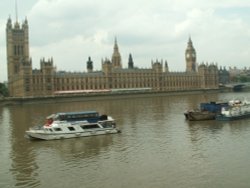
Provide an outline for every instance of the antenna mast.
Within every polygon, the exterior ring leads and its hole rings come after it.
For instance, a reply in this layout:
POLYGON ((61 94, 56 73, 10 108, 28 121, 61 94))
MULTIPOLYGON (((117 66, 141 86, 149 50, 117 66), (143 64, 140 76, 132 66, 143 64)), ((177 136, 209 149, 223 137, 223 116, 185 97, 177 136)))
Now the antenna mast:
POLYGON ((17 0, 15 0, 15 8, 16 18, 16 22, 18 22, 18 9, 17 0))

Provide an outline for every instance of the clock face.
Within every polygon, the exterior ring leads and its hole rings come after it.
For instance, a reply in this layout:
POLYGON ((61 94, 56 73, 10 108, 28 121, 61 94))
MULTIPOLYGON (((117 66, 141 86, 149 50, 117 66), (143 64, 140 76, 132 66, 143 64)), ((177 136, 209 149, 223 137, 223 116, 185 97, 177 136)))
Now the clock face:
POLYGON ((190 56, 189 52, 188 54, 187 52, 186 57, 189 58, 190 56))

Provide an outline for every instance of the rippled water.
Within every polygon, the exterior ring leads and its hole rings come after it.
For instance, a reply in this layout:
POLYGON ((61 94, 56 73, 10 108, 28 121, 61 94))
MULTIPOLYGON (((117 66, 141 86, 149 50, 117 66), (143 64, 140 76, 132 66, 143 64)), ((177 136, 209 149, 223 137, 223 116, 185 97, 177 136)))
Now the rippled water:
POLYGON ((250 187, 250 119, 228 122, 207 121, 197 122, 187 122, 184 117, 183 112, 187 109, 196 107, 200 102, 226 100, 236 98, 250 98, 249 93, 224 93, 216 94, 142 97, 123 99, 103 100, 84 102, 49 104, 24 105, 0 107, 0 187, 25 187, 58 188, 67 187, 106 188, 115 187, 128 188, 135 187, 139 188, 194 187, 233 187, 250 187), (118 127, 122 129, 122 133, 118 134, 53 141, 32 141, 24 137, 26 129, 34 125, 43 123, 45 117, 51 113, 69 111, 78 111, 80 110, 94 110, 112 115, 116 119, 118 127))

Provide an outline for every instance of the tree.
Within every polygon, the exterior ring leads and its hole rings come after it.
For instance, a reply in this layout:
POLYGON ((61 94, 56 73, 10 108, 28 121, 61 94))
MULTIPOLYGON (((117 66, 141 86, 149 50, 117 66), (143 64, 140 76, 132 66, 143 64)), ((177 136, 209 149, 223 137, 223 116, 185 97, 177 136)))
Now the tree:
POLYGON ((241 83, 249 82, 250 81, 250 77, 247 75, 241 75, 237 76, 237 81, 241 83))
POLYGON ((4 83, 0 83, 0 96, 8 97, 7 96, 9 95, 8 90, 5 84, 4 83))

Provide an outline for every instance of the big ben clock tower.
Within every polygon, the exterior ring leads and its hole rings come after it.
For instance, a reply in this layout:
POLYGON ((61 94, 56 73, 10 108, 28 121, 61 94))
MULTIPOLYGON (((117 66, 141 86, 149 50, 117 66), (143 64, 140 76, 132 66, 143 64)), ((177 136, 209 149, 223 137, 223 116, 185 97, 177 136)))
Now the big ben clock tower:
POLYGON ((186 72, 195 72, 196 70, 196 52, 193 46, 191 38, 189 37, 188 45, 185 52, 186 66, 186 72))

